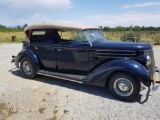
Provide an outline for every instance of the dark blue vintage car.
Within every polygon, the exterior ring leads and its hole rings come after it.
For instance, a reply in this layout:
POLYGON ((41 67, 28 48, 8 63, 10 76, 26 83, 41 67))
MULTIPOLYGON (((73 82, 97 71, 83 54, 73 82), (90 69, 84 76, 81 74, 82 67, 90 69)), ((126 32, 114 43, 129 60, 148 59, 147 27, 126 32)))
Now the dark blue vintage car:
POLYGON ((25 38, 23 42, 23 48, 17 56, 13 56, 12 62, 15 62, 16 67, 20 68, 23 74, 28 78, 34 78, 37 74, 49 76, 61 79, 63 79, 93 85, 106 87, 107 86, 112 94, 116 97, 122 100, 133 100, 138 96, 141 89, 141 83, 149 87, 153 82, 153 89, 155 89, 155 83, 158 83, 157 76, 156 72, 160 72, 155 66, 153 50, 151 45, 147 43, 118 42, 106 40, 100 28, 80 25, 61 23, 54 23, 42 22, 44 23, 36 24, 32 25, 25 28, 25 38))

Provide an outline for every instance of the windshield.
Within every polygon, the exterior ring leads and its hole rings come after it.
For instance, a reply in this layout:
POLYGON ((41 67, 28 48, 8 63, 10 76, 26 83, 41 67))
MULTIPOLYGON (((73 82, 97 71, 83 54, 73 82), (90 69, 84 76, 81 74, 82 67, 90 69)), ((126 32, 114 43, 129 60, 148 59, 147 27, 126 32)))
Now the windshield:
POLYGON ((61 37, 61 39, 68 40, 79 40, 88 41, 88 42, 92 47, 92 43, 95 42, 106 40, 104 35, 103 34, 101 30, 96 29, 92 30, 94 29, 90 30, 92 29, 88 30, 79 31, 75 30, 59 30, 58 32, 61 37))
POLYGON ((101 41, 106 40, 104 35, 103 34, 101 30, 85 30, 84 33, 87 39, 90 43, 91 44, 96 41, 101 41))

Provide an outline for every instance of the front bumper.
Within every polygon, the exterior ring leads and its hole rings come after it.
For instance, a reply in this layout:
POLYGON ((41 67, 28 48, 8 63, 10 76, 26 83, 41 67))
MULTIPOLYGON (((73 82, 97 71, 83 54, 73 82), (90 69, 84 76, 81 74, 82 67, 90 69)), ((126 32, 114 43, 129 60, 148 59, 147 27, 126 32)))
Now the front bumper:
POLYGON ((152 81, 153 85, 152 90, 154 91, 158 89, 159 87, 160 86, 155 84, 157 83, 160 84, 160 68, 159 70, 157 66, 155 69, 155 71, 154 76, 152 81))
POLYGON ((13 55, 12 58, 11 63, 15 62, 16 56, 13 55))

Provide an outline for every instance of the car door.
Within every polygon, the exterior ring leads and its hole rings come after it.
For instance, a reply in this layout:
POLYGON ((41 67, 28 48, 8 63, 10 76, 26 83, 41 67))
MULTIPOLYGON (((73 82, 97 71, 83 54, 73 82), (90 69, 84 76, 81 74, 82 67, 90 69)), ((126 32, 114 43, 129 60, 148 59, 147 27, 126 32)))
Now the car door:
POLYGON ((48 30, 36 30, 32 32, 31 42, 31 46, 30 46, 32 50, 37 56, 41 62, 42 64, 45 68, 49 68, 56 69, 56 47, 57 45, 52 38, 47 37, 45 36, 50 36, 46 34, 48 34, 48 30), (37 31, 38 35, 36 33, 37 31), (43 34, 40 34, 41 33, 43 34))
POLYGON ((56 69, 56 55, 55 46, 53 45, 48 45, 50 44, 46 45, 48 44, 32 44, 31 46, 37 56, 40 60, 42 64, 45 68, 49 68, 56 69))
POLYGON ((77 42, 78 43, 72 42, 68 42, 66 43, 61 44, 60 42, 57 48, 57 62, 58 70, 63 71, 61 72, 65 72, 77 74, 87 74, 89 72, 88 55, 88 49, 91 47, 88 45, 84 45, 77 42))

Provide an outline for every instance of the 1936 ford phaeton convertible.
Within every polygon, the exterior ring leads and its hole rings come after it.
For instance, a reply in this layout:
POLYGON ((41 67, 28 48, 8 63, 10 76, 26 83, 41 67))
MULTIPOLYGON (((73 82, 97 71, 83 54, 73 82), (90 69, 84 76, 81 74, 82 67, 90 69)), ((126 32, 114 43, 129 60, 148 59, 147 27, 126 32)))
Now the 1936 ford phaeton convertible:
POLYGON ((153 50, 151 45, 147 43, 139 43, 121 42, 117 42, 106 40, 102 32, 99 28, 81 25, 70 24, 62 23, 52 23, 44 22, 42 23, 36 24, 29 26, 25 29, 25 38, 23 42, 23 49, 19 52, 17 56, 13 56, 12 62, 15 62, 16 67, 20 68, 23 74, 28 78, 34 78, 37 74, 44 75, 67 80, 80 82, 84 83, 103 87, 108 86, 112 94, 116 97, 123 100, 131 100, 135 99, 138 95, 142 84, 149 87, 152 84, 159 83, 155 80, 157 79, 155 69, 158 73, 159 71, 155 66, 153 50))

